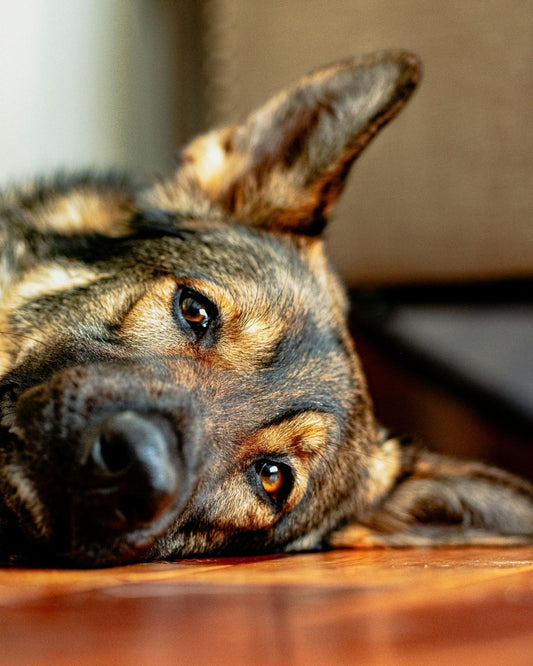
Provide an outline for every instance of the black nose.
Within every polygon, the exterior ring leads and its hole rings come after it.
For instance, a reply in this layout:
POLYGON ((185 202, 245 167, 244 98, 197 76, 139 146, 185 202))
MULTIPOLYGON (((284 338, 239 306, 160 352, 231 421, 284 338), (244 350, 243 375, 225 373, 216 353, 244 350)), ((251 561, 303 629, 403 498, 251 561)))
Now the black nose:
POLYGON ((168 422, 162 418, 142 415, 132 411, 123 411, 102 420, 91 434, 90 452, 83 471, 83 484, 85 488, 78 500, 86 503, 86 514, 91 522, 108 528, 123 529, 137 528, 156 520, 174 502, 179 488, 176 435, 172 431, 168 422))

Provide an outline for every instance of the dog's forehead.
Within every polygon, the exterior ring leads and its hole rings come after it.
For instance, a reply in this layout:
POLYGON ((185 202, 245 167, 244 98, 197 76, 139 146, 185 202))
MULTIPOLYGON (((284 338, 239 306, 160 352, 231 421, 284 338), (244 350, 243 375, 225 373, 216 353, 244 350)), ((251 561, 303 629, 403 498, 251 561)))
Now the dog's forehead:
POLYGON ((302 238, 288 234, 267 232, 240 225, 205 221, 182 224, 176 237, 163 237, 139 243, 136 254, 136 260, 150 268, 179 277, 190 277, 212 281, 239 300, 253 300, 258 304, 263 299, 272 308, 277 302, 289 303, 294 307, 301 303, 308 311, 316 307, 324 313, 329 309, 329 316, 344 308, 344 293, 324 254, 322 240, 302 238))

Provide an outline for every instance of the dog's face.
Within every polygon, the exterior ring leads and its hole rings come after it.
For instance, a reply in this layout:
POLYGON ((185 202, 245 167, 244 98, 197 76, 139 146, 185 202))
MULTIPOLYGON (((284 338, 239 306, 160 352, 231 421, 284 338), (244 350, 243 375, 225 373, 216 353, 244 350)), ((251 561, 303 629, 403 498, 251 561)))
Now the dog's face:
MULTIPOLYGON (((389 52, 319 70, 270 102, 240 126, 214 132, 191 143, 173 177, 139 193, 118 182, 89 180, 5 198, 4 294, 0 314, 1 347, 0 442, 0 553, 3 557, 97 565, 175 556, 296 550, 323 546, 334 530, 353 523, 386 534, 403 532, 411 521, 434 527, 435 519, 459 526, 455 495, 451 501, 436 480, 442 464, 386 439, 376 426, 366 387, 346 326, 346 295, 324 257, 321 232, 353 160, 380 128, 400 109, 418 81, 418 61, 407 53, 389 52), (426 474, 426 486, 415 485, 426 474)), ((517 519, 509 534, 524 534, 533 526, 529 487, 501 473, 484 471, 502 502, 517 519)), ((472 497, 472 467, 455 465, 459 492, 472 497)), ((497 534, 481 510, 470 526, 497 534)))
POLYGON ((138 556, 149 544, 157 555, 204 553, 221 549, 264 549, 283 547, 303 536, 302 523, 310 530, 324 528, 324 498, 341 514, 364 494, 368 479, 356 460, 367 458, 376 442, 370 410, 343 320, 344 302, 338 285, 325 280, 323 256, 288 238, 272 239, 270 234, 224 223, 178 223, 175 236, 115 244, 114 257, 96 265, 84 285, 61 290, 61 300, 44 293, 18 309, 15 323, 27 349, 14 371, 6 375, 3 405, 4 425, 9 426, 9 442, 4 442, 6 479, 17 491, 16 502, 27 488, 31 496, 23 505, 33 534, 51 541, 52 550, 93 558, 138 556), (344 445, 356 435, 353 446, 344 445))

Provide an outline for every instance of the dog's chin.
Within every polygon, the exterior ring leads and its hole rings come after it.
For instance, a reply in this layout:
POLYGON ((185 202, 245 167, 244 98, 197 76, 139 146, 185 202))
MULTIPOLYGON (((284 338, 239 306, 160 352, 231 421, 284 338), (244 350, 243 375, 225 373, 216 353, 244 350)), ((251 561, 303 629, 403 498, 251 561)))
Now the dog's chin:
POLYGON ((62 566, 88 568, 116 566, 162 559, 163 551, 161 543, 175 519, 175 512, 170 511, 145 527, 125 532, 102 530, 84 523, 82 531, 70 531, 65 542, 59 539, 54 547, 58 563, 62 566))
POLYGON ((73 520, 70 512, 66 511, 53 519, 44 528, 38 530, 27 513, 23 515, 9 510, 3 510, 0 517, 0 562, 13 565, 44 568, 96 568, 117 566, 162 559, 164 549, 161 544, 165 535, 175 520, 175 512, 170 511, 145 527, 128 531, 114 531, 92 524, 88 521, 73 520))
POLYGON ((147 533, 104 540, 92 540, 88 536, 86 540, 75 543, 68 543, 63 539, 58 538, 46 543, 30 540, 23 534, 14 530, 7 529, 2 531, 0 535, 3 540, 6 536, 10 541, 9 552, 4 553, 0 552, 0 561, 6 564, 29 567, 50 568, 96 568, 113 567, 162 559, 161 550, 158 544, 160 536, 154 537, 147 533))
POLYGON ((153 554, 157 552, 156 542, 151 542, 144 544, 134 542, 130 539, 122 539, 110 544, 104 544, 96 542, 76 545, 67 552, 56 554, 57 565, 68 568, 96 568, 113 567, 145 562, 162 559, 153 554))

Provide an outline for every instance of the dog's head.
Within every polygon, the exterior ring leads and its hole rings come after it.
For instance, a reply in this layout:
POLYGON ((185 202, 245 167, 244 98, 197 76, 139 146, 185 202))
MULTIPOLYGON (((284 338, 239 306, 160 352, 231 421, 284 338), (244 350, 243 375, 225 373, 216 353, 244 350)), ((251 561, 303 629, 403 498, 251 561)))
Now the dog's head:
POLYGON ((323 254, 322 231, 353 161, 383 125, 404 105, 419 79, 417 58, 404 52, 385 52, 319 69, 257 111, 242 125, 211 132, 186 147, 174 175, 140 192, 118 182, 80 179, 59 187, 11 196, 6 209, 8 251, 2 259, 11 270, 0 313, 2 373, 0 451, 0 549, 1 555, 41 561, 48 558, 90 565, 199 554, 261 552, 315 548, 349 539, 381 541, 435 539, 435 525, 446 524, 443 535, 472 533, 521 534, 533 531, 530 487, 504 474, 422 455, 387 438, 376 424, 362 373, 346 326, 346 295, 323 254))

